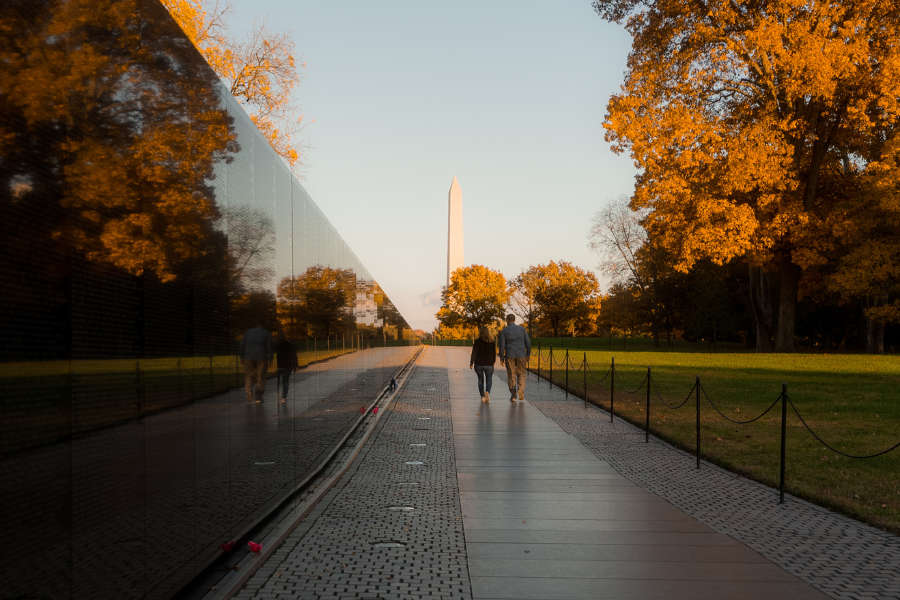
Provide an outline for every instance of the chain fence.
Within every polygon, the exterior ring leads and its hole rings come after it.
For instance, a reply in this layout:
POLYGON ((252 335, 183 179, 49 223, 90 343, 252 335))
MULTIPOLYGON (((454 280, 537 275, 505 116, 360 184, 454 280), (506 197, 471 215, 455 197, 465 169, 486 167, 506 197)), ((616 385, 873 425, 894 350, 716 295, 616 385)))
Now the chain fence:
MULTIPOLYGON (((693 396, 695 400, 696 420, 696 467, 701 468, 701 394, 718 415, 730 423, 738 425, 747 425, 760 420, 781 403, 781 449, 779 493, 779 504, 784 502, 786 456, 787 418, 787 407, 790 406, 804 428, 825 448, 843 457, 854 459, 869 459, 882 456, 900 448, 900 441, 877 453, 857 455, 841 451, 825 441, 809 424, 787 393, 787 383, 783 383, 781 392, 762 413, 750 419, 744 420, 734 419, 723 412, 710 397, 698 376, 682 402, 674 404, 668 404, 659 391, 648 365, 646 375, 637 388, 630 389, 619 381, 621 391, 630 394, 635 394, 645 388, 646 394, 645 419, 644 429, 645 441, 649 443, 651 410, 651 396, 655 395, 661 404, 671 410, 678 410, 686 406, 693 396)), ((537 376, 542 378, 541 368, 544 363, 549 365, 547 380, 552 387, 553 383, 553 366, 565 368, 565 393, 569 395, 569 372, 583 372, 583 397, 587 408, 587 393, 588 373, 594 374, 585 352, 577 368, 571 368, 571 361, 568 348, 562 361, 556 361, 552 345, 546 357, 539 345, 537 351, 538 361, 537 376)), ((615 413, 615 394, 617 374, 614 356, 607 371, 601 379, 590 381, 597 386, 610 378, 610 419, 612 423, 615 413)))

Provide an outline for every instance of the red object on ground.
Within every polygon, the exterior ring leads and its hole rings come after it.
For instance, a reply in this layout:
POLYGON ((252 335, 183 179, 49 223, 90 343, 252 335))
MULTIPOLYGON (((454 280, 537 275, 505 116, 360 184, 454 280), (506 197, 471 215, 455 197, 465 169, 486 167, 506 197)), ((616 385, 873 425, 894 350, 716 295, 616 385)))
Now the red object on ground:
POLYGON ((362 406, 360 409, 360 413, 363 414, 365 414, 365 406, 362 406))
POLYGON ((249 541, 248 544, 249 549, 254 553, 258 553, 262 549, 262 545, 251 541, 249 541))
POLYGON ((234 546, 234 542, 225 542, 227 543, 223 543, 219 546, 222 551, 226 552, 230 552, 234 546))
POLYGON ((373 414, 377 414, 378 412, 378 407, 375 407, 373 410, 373 414))

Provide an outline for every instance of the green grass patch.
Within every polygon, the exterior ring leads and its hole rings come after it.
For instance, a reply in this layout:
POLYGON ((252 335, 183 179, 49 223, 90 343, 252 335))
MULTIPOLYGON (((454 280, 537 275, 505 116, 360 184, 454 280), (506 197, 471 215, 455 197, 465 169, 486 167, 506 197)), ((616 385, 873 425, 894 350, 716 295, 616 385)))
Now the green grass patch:
MULTIPOLYGON (((845 453, 861 455, 879 452, 900 441, 900 358, 892 356, 811 354, 759 354, 743 352, 707 353, 688 348, 665 351, 612 349, 569 350, 574 370, 586 356, 590 368, 587 385, 588 400, 608 410, 610 405, 610 378, 600 381, 609 368, 612 356, 616 358, 615 414, 643 428, 646 420, 646 387, 634 394, 622 390, 640 387, 650 366, 655 387, 651 388, 650 432, 692 453, 696 448, 696 402, 693 394, 679 411, 666 408, 655 393, 671 405, 680 404, 688 395, 697 376, 717 409, 734 420, 748 420, 760 414, 777 399, 785 382, 792 401, 808 423, 825 442, 845 453)), ((787 435, 786 492, 900 535, 900 448, 880 458, 848 459, 826 449, 809 434, 788 406, 787 435)), ((732 424, 717 414, 701 394, 701 457, 777 489, 779 479, 781 416, 780 404, 760 420, 746 425, 732 424)), ((583 374, 569 372, 569 390, 580 397, 584 394, 583 374)), ((541 375, 548 377, 548 345, 542 341, 541 375)), ((553 382, 564 386, 565 371, 554 365, 553 382)), ((554 358, 561 362, 565 355, 554 345, 554 358)), ((536 357, 532 357, 531 370, 537 370, 536 357)), ((772 502, 777 502, 777 490, 773 489, 772 502)))

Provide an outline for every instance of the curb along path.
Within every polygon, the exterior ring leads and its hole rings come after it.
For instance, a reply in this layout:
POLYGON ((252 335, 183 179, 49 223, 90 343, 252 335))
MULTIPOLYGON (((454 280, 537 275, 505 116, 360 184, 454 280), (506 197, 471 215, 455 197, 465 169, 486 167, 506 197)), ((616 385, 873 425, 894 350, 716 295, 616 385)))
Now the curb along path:
POLYGON ((651 437, 651 444, 644 443, 644 432, 620 419, 609 424, 609 414, 572 396, 566 399, 564 391, 530 375, 527 397, 534 406, 630 480, 671 503, 713 530, 733 537, 798 577, 838 600, 868 598, 883 600, 895 600, 900 597, 900 538, 792 496, 786 496, 784 505, 779 505, 777 491, 704 462, 700 470, 695 469, 695 458, 651 437))
POLYGON ((235 598, 316 598, 374 598, 403 600, 425 598, 471 598, 455 464, 445 353, 428 349, 393 401, 387 414, 348 471, 265 564, 261 566, 235 598))

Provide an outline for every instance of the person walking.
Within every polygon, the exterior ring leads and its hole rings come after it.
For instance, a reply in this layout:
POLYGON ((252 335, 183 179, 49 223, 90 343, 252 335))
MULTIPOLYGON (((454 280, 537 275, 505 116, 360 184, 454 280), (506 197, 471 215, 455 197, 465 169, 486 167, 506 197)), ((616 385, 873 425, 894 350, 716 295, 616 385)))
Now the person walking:
POLYGON ((273 339, 270 333, 260 321, 256 327, 250 329, 245 332, 240 342, 239 353, 241 363, 245 368, 245 389, 247 402, 253 402, 255 385, 256 399, 257 404, 263 402, 268 366, 274 355, 273 339))
POLYGON ((292 342, 287 339, 284 330, 278 329, 276 336, 275 350, 276 354, 276 396, 280 387, 280 402, 285 403, 289 391, 291 376, 299 368, 296 350, 292 342))
POLYGON ((479 332, 479 337, 474 340, 470 360, 470 369, 474 369, 477 376, 478 388, 482 402, 489 403, 494 368, 494 364, 496 360, 496 346, 487 326, 481 326, 479 332))
POLYGON ((523 327, 515 324, 515 315, 509 314, 506 318, 507 324, 499 334, 499 357, 501 365, 505 364, 510 394, 510 401, 524 400, 524 394, 527 370, 531 349, 531 342, 527 332, 523 327))

